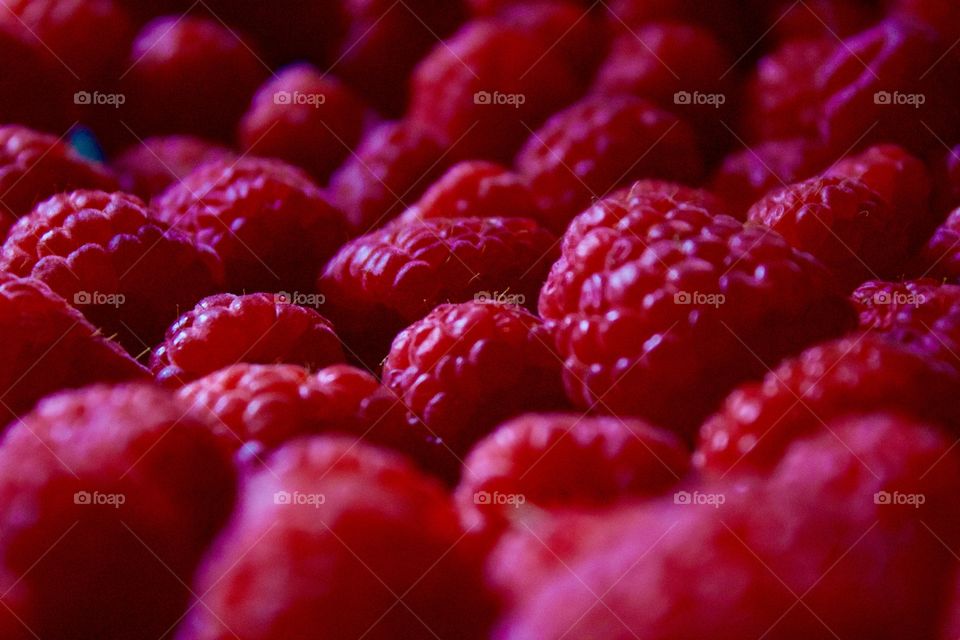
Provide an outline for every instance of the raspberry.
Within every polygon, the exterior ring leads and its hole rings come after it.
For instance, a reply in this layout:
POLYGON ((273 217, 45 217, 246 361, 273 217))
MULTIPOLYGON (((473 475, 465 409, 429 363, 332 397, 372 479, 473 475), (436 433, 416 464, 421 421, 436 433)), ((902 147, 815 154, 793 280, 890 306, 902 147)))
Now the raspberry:
POLYGON ((675 484, 687 472, 689 454, 675 436, 638 420, 607 417, 590 418, 573 415, 539 415, 529 414, 503 424, 474 447, 464 464, 463 479, 455 494, 462 519, 472 528, 487 523, 504 524, 519 505, 528 504, 546 508, 599 506, 627 497, 656 496, 675 484))
POLYGON ((297 64, 280 71, 257 91, 252 103, 240 123, 238 137, 240 145, 247 153, 262 156, 275 157, 302 168, 319 181, 325 181, 360 139, 365 117, 365 107, 362 101, 337 80, 323 75, 310 64, 297 64))
POLYGON ((901 15, 907 19, 920 20, 930 27, 939 31, 941 35, 951 41, 960 36, 960 7, 951 0, 895 0, 893 6, 895 15, 901 15))
POLYGON ((690 433, 735 384, 765 371, 767 365, 818 340, 839 335, 854 323, 853 314, 839 292, 834 290, 825 269, 809 255, 794 250, 777 233, 743 224, 691 202, 647 194, 643 196, 617 195, 602 201, 574 219, 564 238, 562 257, 554 266, 539 298, 540 313, 552 326, 559 352, 566 361, 564 373, 568 396, 575 405, 602 413, 642 416, 657 424, 690 433))
POLYGON ((328 191, 337 207, 344 212, 354 232, 364 233, 374 230, 393 218, 407 207, 406 201, 416 199, 445 168, 445 154, 438 140, 422 128, 405 121, 380 125, 368 134, 355 152, 332 177, 328 191))
POLYGON ((421 420, 432 437, 442 442, 451 455, 459 458, 477 441, 503 420, 526 411, 550 410, 564 407, 560 359, 552 352, 547 331, 539 319, 519 307, 497 304, 470 302, 457 305, 442 305, 400 333, 394 341, 383 367, 383 384, 392 389, 411 413, 421 420))
POLYGON ((540 213, 530 188, 521 177, 500 165, 484 161, 467 161, 456 164, 431 186, 415 204, 403 214, 402 222, 410 222, 423 219, 473 217, 538 218, 540 213))
POLYGON ((938 363, 926 360, 920 352, 873 335, 859 335, 816 346, 783 363, 759 382, 746 385, 732 392, 718 413, 707 421, 701 430, 695 463, 709 474, 722 475, 732 470, 762 468, 776 463, 789 443, 806 434, 820 429, 833 418, 859 411, 891 411, 943 424, 960 424, 951 399, 960 387, 956 373, 938 363))
POLYGON ((330 323, 315 310, 294 304, 286 297, 260 293, 238 296, 230 294, 214 295, 203 300, 169 327, 164 342, 155 349, 150 360, 151 368, 159 381, 174 385, 184 384, 217 370, 240 362, 266 364, 285 363, 296 364, 315 369, 343 361, 344 357, 337 337, 330 323))
POLYGON ((515 218, 458 218, 454 219, 433 219, 389 226, 356 239, 344 246, 328 264, 320 278, 318 288, 327 295, 331 318, 356 357, 373 369, 386 353, 392 340, 402 328, 419 319, 443 302, 461 302, 480 297, 506 297, 511 301, 532 306, 554 256, 555 238, 531 220, 515 218))
POLYGON ((329 204, 318 187, 301 171, 280 161, 245 158, 236 162, 224 161, 211 163, 200 167, 156 199, 155 204, 162 219, 192 235, 197 241, 213 248, 224 263, 228 287, 232 291, 311 291, 317 271, 342 243, 346 234, 342 215, 329 204))
POLYGON ((560 50, 552 50, 553 41, 544 41, 534 33, 493 21, 476 21, 469 23, 445 42, 437 46, 417 67, 412 77, 410 117, 430 130, 449 147, 455 147, 458 156, 508 161, 521 141, 551 114, 574 100, 580 92, 573 72, 560 50))
POLYGON ((641 178, 660 178, 685 182, 696 181, 702 170, 701 157, 694 134, 687 124, 645 100, 628 97, 594 97, 585 100, 552 117, 541 130, 532 135, 517 158, 518 170, 528 178, 543 212, 552 222, 551 228, 561 231, 572 218, 595 199, 641 178))
POLYGON ((122 189, 148 200, 160 194, 171 185, 179 182, 200 166, 209 162, 233 160, 234 155, 232 151, 215 143, 195 137, 183 135, 153 137, 126 149, 113 160, 112 167, 118 176, 122 189))
POLYGON ((250 640, 320 637, 376 639, 430 637, 485 639, 492 612, 489 598, 482 589, 478 554, 469 540, 465 540, 449 501, 440 488, 398 457, 344 438, 317 437, 299 440, 275 452, 260 471, 247 481, 234 520, 208 555, 197 581, 203 604, 194 604, 178 635, 178 640, 213 640, 237 635, 250 640), (263 598, 262 585, 272 584, 269 598, 263 598))
POLYGON ((960 283, 960 209, 956 209, 934 233, 922 249, 918 260, 921 273, 925 276, 940 278, 956 283, 960 283))
POLYGON ((168 393, 150 386, 140 384, 111 387, 95 387, 50 397, 10 430, 0 449, 0 524, 0 547, 4 560, 2 585, 5 595, 4 618, 8 612, 31 631, 13 637, 88 638, 160 637, 176 623, 190 596, 187 585, 206 545, 229 514, 234 496, 234 475, 229 459, 217 445, 205 424, 186 412, 168 393))
POLYGON ((215 254, 206 247, 196 245, 183 233, 169 228, 156 218, 138 198, 122 193, 110 194, 98 191, 78 191, 59 195, 41 203, 12 227, 0 252, 0 269, 19 276, 31 276, 42 281, 80 310, 92 324, 120 337, 120 341, 133 353, 148 349, 161 338, 166 327, 178 314, 180 308, 191 305, 217 289, 222 277, 222 268, 215 254))
POLYGON ((0 273, 0 335, 4 336, 0 348, 0 389, 4 390, 0 398, 0 424, 5 424, 30 409, 37 400, 55 391, 101 382, 110 382, 146 377, 146 372, 116 344, 102 338, 83 316, 41 282, 0 273))
POLYGON ((267 70, 256 54, 241 37, 217 21, 190 16, 157 18, 145 26, 133 42, 127 71, 123 79, 123 89, 128 98, 134 130, 139 134, 163 134, 188 133, 220 140, 230 140, 235 126, 267 70))
POLYGON ((781 234, 798 250, 809 252, 831 269, 838 280, 851 289, 871 277, 889 277, 901 272, 905 265, 910 235, 915 235, 921 222, 913 211, 914 219, 907 219, 860 180, 834 177, 812 179, 775 190, 753 205, 748 213, 748 220, 753 223, 765 225, 781 234))
POLYGON ((941 214, 960 206, 960 144, 951 148, 936 160, 933 167, 934 189, 934 213, 941 214))
POLYGON ((0 235, 5 235, 9 227, 16 219, 29 213, 35 204, 59 192, 82 188, 112 190, 117 186, 115 180, 105 168, 85 160, 55 137, 18 126, 1 126, 0 131, 0 235))

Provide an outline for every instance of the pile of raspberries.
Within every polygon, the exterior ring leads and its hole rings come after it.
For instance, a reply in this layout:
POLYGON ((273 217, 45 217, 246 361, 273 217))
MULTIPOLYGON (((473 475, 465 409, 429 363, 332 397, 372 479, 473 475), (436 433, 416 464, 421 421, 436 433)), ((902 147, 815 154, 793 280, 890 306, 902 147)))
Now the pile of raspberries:
POLYGON ((0 0, 0 426, 0 640, 959 640, 960 611, 960 1, 937 0, 0 0))

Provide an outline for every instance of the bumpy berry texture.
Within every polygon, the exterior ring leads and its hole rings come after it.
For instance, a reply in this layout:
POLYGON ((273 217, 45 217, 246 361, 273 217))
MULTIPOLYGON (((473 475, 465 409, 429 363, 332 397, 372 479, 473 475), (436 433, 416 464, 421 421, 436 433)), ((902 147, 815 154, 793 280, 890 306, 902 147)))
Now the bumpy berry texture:
POLYGON ((743 471, 770 466, 778 461, 790 442, 806 434, 824 429, 824 424, 834 417, 859 411, 887 410, 944 425, 960 425, 954 403, 948 401, 959 389, 956 371, 907 346, 896 344, 880 336, 868 334, 854 336, 816 346, 785 362, 758 382, 747 384, 731 393, 718 413, 703 425, 694 459, 696 464, 708 473, 723 475, 732 470, 743 471))
POLYGON ((432 131, 459 156, 505 161, 510 159, 523 139, 550 115, 576 99, 579 92, 574 71, 559 50, 551 50, 552 41, 543 41, 534 33, 492 21, 475 21, 468 24, 444 43, 437 46, 418 66, 412 77, 410 117, 432 131))
POLYGON ((583 101, 554 116, 538 131, 532 134, 517 158, 518 169, 529 181, 540 206, 554 230, 562 231, 570 220, 596 199, 604 197, 616 188, 626 186, 640 178, 658 178, 690 183, 698 179, 702 171, 702 160, 695 136, 689 125, 645 100, 631 97, 595 97, 583 101))
POLYGON ((908 254, 909 234, 915 234, 924 221, 906 218, 907 212, 900 212, 860 180, 840 177, 827 177, 812 179, 775 190, 753 205, 748 214, 748 221, 774 229, 797 249, 812 254, 832 270, 838 281, 851 289, 870 278, 893 277, 904 271, 908 254))
POLYGON ((394 341, 383 367, 383 383, 397 395, 416 421, 421 421, 432 438, 440 441, 451 456, 461 459, 473 444, 502 421, 525 411, 552 410, 565 407, 560 371, 562 363, 552 349, 549 333, 539 319, 519 307, 485 302, 469 302, 457 305, 442 305, 400 333, 394 341))
POLYGON ((365 105, 353 92, 331 76, 323 75, 316 68, 306 64, 297 64, 279 71, 259 89, 239 125, 238 138, 241 147, 249 154, 280 159, 306 170, 318 181, 325 181, 333 170, 346 158, 361 136, 365 118, 365 105))
POLYGON ((0 420, 4 425, 27 411, 41 398, 57 390, 80 387, 98 382, 113 382, 147 377, 146 372, 117 345, 96 334, 96 330, 81 314, 39 281, 0 273, 0 332, 5 337, 0 344, 0 420))
POLYGON ((196 583, 204 604, 195 603, 177 636, 178 640, 221 640, 237 634, 248 640, 275 640, 297 637, 365 638, 382 639, 430 636, 471 639, 485 638, 492 610, 479 578, 479 558, 470 540, 465 540, 448 497, 433 483, 398 456, 345 439, 319 437, 299 440, 276 451, 246 484, 233 520, 208 555, 196 583), (272 583, 270 598, 263 598, 262 585, 272 583))
POLYGON ((244 158, 236 162, 224 161, 203 165, 180 182, 172 186, 154 201, 159 216, 169 224, 186 232, 198 242, 210 246, 223 261, 228 289, 235 292, 279 291, 311 293, 316 273, 347 236, 342 214, 331 206, 319 188, 301 170, 276 160, 244 158))
POLYGON ((228 149, 213 142, 187 135, 172 135, 149 138, 126 149, 111 161, 111 166, 117 175, 121 188, 125 191, 149 200, 157 196, 173 184, 179 182, 200 166, 209 162, 228 161, 234 158, 233 152, 228 149))
POLYGON ((625 498, 651 497, 662 493, 682 479, 689 465, 689 453, 676 436, 638 420, 561 414, 527 414, 503 424, 476 445, 465 460, 462 480, 456 492, 457 505, 466 526, 501 526, 526 505, 548 508, 580 508, 610 504, 625 498))
POLYGON ((478 297, 501 298, 532 308, 555 253, 555 237, 528 218, 440 218, 395 224, 356 239, 344 246, 328 264, 317 285, 326 296, 331 318, 355 356, 372 368, 376 367, 401 329, 424 316, 441 303, 473 300, 478 297))
POLYGON ((31 276, 45 283, 79 310, 107 335, 114 335, 133 355, 149 349, 161 338, 166 327, 181 311, 222 286, 222 267, 216 255, 208 247, 195 245, 186 234, 167 227, 135 196, 97 191, 77 191, 58 195, 41 203, 12 227, 0 252, 0 270, 20 276, 31 276))
POLYGON ((235 489, 232 465, 203 422, 191 415, 166 392, 144 384, 93 388, 49 397, 9 432, 0 449, 0 493, 3 497, 0 540, 6 606, 0 617, 15 616, 23 625, 14 638, 44 637, 81 639, 160 636, 176 623, 190 598, 189 582, 204 550, 230 512, 235 489))
POLYGON ((765 371, 768 365, 823 338, 839 335, 855 322, 851 308, 834 287, 825 269, 809 255, 795 251, 776 232, 744 225, 733 219, 667 194, 619 194, 596 204, 574 220, 564 237, 562 257, 553 267, 539 299, 540 314, 552 325, 558 350, 565 360, 564 375, 568 396, 575 405, 601 413, 641 416, 689 434, 735 384, 765 371))
POLYGON ((313 308, 300 305, 283 295, 261 293, 244 295, 218 294, 200 301, 195 308, 185 313, 170 326, 163 341, 153 352, 150 362, 151 369, 159 381, 175 386, 186 383, 225 367, 242 362, 258 364, 298 364, 311 369, 317 369, 343 361, 343 352, 332 325, 313 308))
POLYGON ((960 209, 957 209, 937 228, 921 250, 918 260, 917 269, 920 275, 944 279, 954 283, 960 283, 960 209))
POLYGON ((4 235, 11 224, 29 212, 35 204, 57 193, 74 189, 97 189, 112 190, 116 188, 116 181, 106 169, 97 164, 86 161, 58 138, 18 126, 1 126, 0 131, 0 207, 0 234, 4 235))

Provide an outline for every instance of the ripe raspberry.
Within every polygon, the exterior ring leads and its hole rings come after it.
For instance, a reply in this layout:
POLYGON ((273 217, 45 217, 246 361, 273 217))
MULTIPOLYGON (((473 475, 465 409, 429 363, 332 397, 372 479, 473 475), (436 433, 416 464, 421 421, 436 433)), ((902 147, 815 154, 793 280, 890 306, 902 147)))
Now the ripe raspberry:
POLYGON ((406 121, 383 124, 372 130, 342 167, 332 176, 328 190, 332 200, 345 215, 354 232, 366 233, 381 226, 401 212, 427 188, 446 169, 445 154, 438 140, 422 128, 406 121))
POLYGON ((239 125, 238 138, 240 146, 249 154, 280 159, 302 168, 319 181, 325 181, 360 139, 365 119, 365 106, 361 100, 334 78, 323 75, 313 66, 300 63, 280 71, 257 91, 250 106, 239 125))
POLYGON ((204 604, 194 604, 177 636, 178 640, 221 640, 237 634, 247 640, 273 640, 310 637, 391 639, 430 636, 471 639, 485 638, 492 611, 480 579, 479 555, 458 526, 456 515, 442 489, 397 456, 343 438, 317 437, 299 440, 276 451, 247 482, 234 519, 209 554, 196 582, 204 604), (271 584, 270 598, 264 598, 262 585, 271 584))
POLYGON ((593 97, 585 100, 554 116, 537 132, 532 135, 517 158, 518 169, 529 181, 544 214, 552 221, 551 228, 560 231, 578 213, 595 199, 641 178, 659 178, 684 182, 696 181, 702 171, 702 160, 695 137, 689 125, 643 99, 627 97, 593 97))
POLYGON ((160 194, 172 184, 179 182, 200 166, 209 162, 222 161, 231 161, 235 157, 232 151, 215 143, 195 137, 183 135, 174 135, 162 137, 153 137, 126 149, 115 158, 111 164, 118 177, 122 189, 148 200, 160 194))
POLYGON ((60 66, 53 67, 43 49, 22 25, 3 24, 4 5, 0 2, 0 96, 5 97, 0 102, 0 123, 17 123, 46 130, 61 130, 74 122, 69 117, 70 94, 60 66))
POLYGON ((438 218, 485 217, 524 218, 538 219, 540 213, 530 188, 521 177, 500 165, 484 161, 465 161, 455 165, 430 187, 416 203, 403 214, 401 220, 408 223, 417 220, 438 218))
POLYGON ((41 282, 0 273, 0 351, 0 424, 4 424, 27 411, 41 398, 58 390, 79 387, 98 382, 112 382, 147 377, 146 372, 117 345, 97 335, 96 330, 83 316, 41 282))
POLYGON ((550 115, 575 99, 580 92, 575 75, 561 51, 551 49, 552 41, 544 41, 535 34, 493 21, 476 21, 468 24, 448 40, 438 46, 419 64, 412 77, 410 117, 433 132, 447 147, 454 147, 458 156, 506 161, 512 157, 521 141, 550 115))
POLYGON ((878 336, 866 334, 818 345, 783 363, 760 382, 748 384, 731 393, 718 413, 707 421, 702 428, 694 461, 703 471, 721 476, 733 469, 744 470, 767 467, 779 460, 788 444, 811 431, 817 431, 833 418, 861 411, 894 411, 919 419, 947 425, 958 424, 958 414, 952 401, 960 386, 955 371, 931 360, 912 348, 895 344, 878 336))
POLYGON ((145 26, 133 43, 123 84, 130 108, 133 128, 139 135, 187 133, 222 140, 231 140, 236 124, 267 71, 257 55, 239 35, 214 20, 190 16, 157 18, 145 26))
POLYGON ((153 346, 182 307, 188 307, 218 288, 222 279, 222 268, 216 255, 208 247, 196 245, 182 232, 169 228, 154 216, 137 197, 121 193, 110 194, 99 191, 76 191, 58 195, 41 203, 12 227, 0 252, 0 270, 20 276, 31 276, 45 283, 82 312, 92 324, 118 337, 131 353, 138 353, 153 346))
POLYGON ((457 218, 453 219, 433 219, 389 226, 356 239, 344 246, 328 264, 319 280, 318 288, 327 295, 331 318, 355 356, 374 369, 386 353, 392 340, 402 328, 421 318, 441 303, 472 300, 479 296, 506 296, 512 301, 532 307, 555 254, 555 238, 531 220, 514 218, 457 218))
POLYGON ((960 209, 956 209, 934 233, 922 249, 918 261, 919 272, 923 275, 943 279, 955 283, 960 283, 960 209))
POLYGON ((229 460, 203 422, 190 415, 168 393, 151 386, 136 384, 112 387, 99 386, 49 397, 9 431, 0 450, 0 550, 4 559, 3 573, 16 580, 3 580, 5 608, 0 616, 15 615, 32 633, 19 629, 18 637, 74 638, 78 639, 160 637, 177 622, 189 598, 188 583, 205 547, 229 514, 234 496, 234 474, 229 460))
POLYGON ((603 200, 576 218, 565 235, 562 256, 552 270, 539 299, 540 314, 552 325, 558 350, 566 361, 564 376, 569 399, 579 407, 603 413, 644 416, 655 423, 690 433, 735 384, 764 372, 766 365, 821 339, 838 335, 856 322, 846 300, 834 289, 825 269, 809 255, 793 250, 779 234, 743 224, 694 203, 667 197, 632 197, 625 193, 603 200))
POLYGON ((260 293, 243 295, 219 294, 200 301, 195 308, 181 316, 167 331, 165 340, 153 352, 150 362, 151 369, 159 381, 173 385, 184 384, 222 368, 241 362, 261 364, 291 363, 315 370, 344 360, 338 337, 330 323, 315 310, 292 303, 283 296, 260 293))
POLYGON ((431 437, 442 442, 450 455, 458 458, 501 421, 526 411, 551 410, 564 407, 560 360, 552 351, 549 334, 539 319, 519 307, 497 304, 470 302, 457 305, 442 305, 398 335, 384 363, 383 383, 397 394, 406 408, 424 424, 431 437))
POLYGON ((346 235, 342 214, 329 204, 320 190, 304 172, 280 161, 245 158, 236 162, 222 161, 203 165, 156 199, 155 204, 162 219, 192 235, 196 241, 212 247, 224 263, 228 288, 232 291, 280 291, 311 292, 317 271, 342 243, 346 235))
POLYGON ((59 192, 82 188, 112 190, 117 186, 115 180, 105 168, 85 160, 57 138, 22 127, 13 125, 0 127, 0 235, 6 236, 7 228, 20 217, 28 214, 35 204, 59 192))
POLYGON ((871 277, 890 277, 902 272, 906 260, 910 235, 915 235, 921 222, 916 219, 907 219, 860 180, 835 177, 811 179, 775 190, 753 205, 748 213, 748 221, 771 228, 781 234, 798 250, 809 252, 831 269, 839 282, 850 290, 871 277))
POLYGON ((960 205, 960 144, 951 148, 934 162, 933 170, 934 186, 934 213, 941 214, 952 210, 960 205))
POLYGON ((639 420, 602 417, 591 418, 574 415, 542 415, 528 414, 503 424, 474 447, 465 461, 462 481, 456 492, 457 505, 463 519, 470 529, 485 524, 498 527, 506 524, 520 502, 546 508, 566 508, 600 506, 627 497, 656 496, 677 483, 689 467, 689 455, 682 443, 672 434, 655 428, 639 420), (497 496, 507 498, 508 502, 498 501, 497 496))

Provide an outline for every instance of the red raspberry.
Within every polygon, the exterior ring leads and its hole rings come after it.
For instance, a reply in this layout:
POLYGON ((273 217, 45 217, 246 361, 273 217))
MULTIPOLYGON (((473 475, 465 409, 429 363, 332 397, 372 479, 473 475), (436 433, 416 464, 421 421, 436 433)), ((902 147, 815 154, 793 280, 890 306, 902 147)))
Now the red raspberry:
POLYGON ((217 370, 240 362, 265 364, 286 363, 296 364, 315 369, 343 361, 344 357, 339 341, 330 323, 313 309, 295 304, 283 296, 260 293, 243 295, 219 294, 200 301, 195 308, 181 316, 166 332, 166 339, 154 351, 151 357, 151 369, 161 382, 176 385, 187 383, 217 370))
POLYGON ((343 216, 328 203, 324 195, 305 173, 280 161, 245 158, 236 162, 228 161, 215 162, 200 167, 156 199, 155 204, 162 219, 192 235, 199 242, 211 246, 224 262, 228 286, 231 291, 282 291, 311 292, 317 271, 342 243, 346 234, 343 216))
POLYGON ((457 305, 442 305, 400 333, 394 341, 383 367, 383 384, 392 389, 411 413, 423 422, 430 435, 443 443, 449 454, 459 459, 480 438, 502 421, 525 411, 550 410, 564 407, 559 358, 553 353, 548 332, 539 319, 519 307, 497 304, 470 302, 457 305))
POLYGON ((121 193, 110 194, 98 191, 77 191, 58 195, 40 204, 12 227, 0 252, 0 269, 19 276, 31 276, 46 283, 57 293, 72 303, 95 325, 109 334, 116 334, 131 353, 138 353, 153 346, 182 307, 188 307, 218 288, 222 279, 222 268, 215 254, 207 247, 196 245, 182 232, 169 228, 154 216, 137 197, 121 193))
POLYGON ((465 161, 455 165, 430 187, 416 203, 402 215, 401 221, 408 222, 422 219, 472 217, 538 218, 540 213, 530 188, 521 177, 500 165, 484 161, 465 161))
POLYGON ((923 276, 936 277, 956 283, 960 283, 960 209, 956 209, 934 233, 922 249, 918 261, 919 270, 923 276))
POLYGON ((4 3, 0 3, 0 96, 5 97, 0 102, 0 123, 18 123, 43 129, 56 130, 65 128, 73 122, 68 114, 71 97, 60 65, 52 66, 45 51, 22 25, 3 24, 4 3))
POLYGON ((493 21, 476 21, 468 24, 447 41, 439 45, 419 64, 412 77, 410 117, 433 132, 449 147, 454 147, 458 156, 508 161, 523 139, 552 113, 573 101, 580 93, 574 72, 560 50, 552 49, 553 41, 543 40, 534 33, 493 21))
POLYGON ((554 266, 539 298, 540 315, 551 323, 559 353, 567 360, 564 373, 568 396, 577 406, 603 413, 644 416, 655 423, 690 433, 735 384, 763 372, 767 365, 824 338, 839 335, 853 323, 853 315, 842 296, 832 288, 827 271, 809 255, 794 250, 779 234, 716 214, 700 204, 647 193, 645 197, 619 195, 603 200, 576 218, 565 235, 562 257, 554 266))
POLYGON ((111 164, 118 176, 122 189, 148 200, 160 194, 171 185, 179 182, 200 166, 209 162, 233 160, 235 156, 232 151, 215 143, 195 137, 183 135, 153 137, 128 148, 118 155, 111 164))
POLYGON ((960 36, 960 6, 951 0, 894 0, 893 7, 895 15, 899 14, 909 19, 918 19, 938 31, 951 42, 960 36))
POLYGON ((950 149, 936 160, 933 167, 934 189, 934 213, 942 214, 960 206, 960 144, 950 149))
POLYGON ((310 64, 297 64, 282 70, 259 89, 239 125, 238 138, 241 147, 249 154, 278 158, 309 171, 317 181, 325 181, 360 139, 365 119, 365 106, 361 100, 334 78, 323 75, 310 64))
POLYGON ((859 335, 815 346, 793 359, 785 361, 760 382, 747 384, 730 394, 717 415, 710 418, 701 429, 695 463, 705 471, 715 475, 724 475, 733 469, 748 470, 770 466, 778 461, 789 443, 810 432, 818 430, 835 417, 860 411, 892 411, 943 424, 958 424, 958 414, 951 399, 960 388, 956 373, 938 363, 926 360, 920 352, 873 335, 859 335))
POLYGON ((386 353, 392 340, 402 328, 419 319, 443 302, 462 302, 481 296, 506 296, 512 301, 532 307, 555 254, 555 238, 531 220, 519 218, 457 218, 453 219, 433 219, 389 226, 356 239, 344 246, 325 268, 318 285, 330 304, 331 317, 345 341, 361 361, 373 369, 386 353))
POLYGON ((123 90, 127 94, 134 130, 140 135, 187 133, 230 141, 235 126, 268 69, 241 36, 216 21, 190 16, 172 16, 156 19, 145 26, 135 39, 129 56, 128 70, 123 77, 123 90))
POLYGON ((458 525, 456 515, 442 489, 397 456, 346 439, 318 437, 296 441, 272 454, 263 470, 249 478, 231 524, 208 555, 194 589, 203 599, 192 607, 177 636, 178 640, 219 640, 238 635, 248 640, 320 637, 385 639, 431 637, 475 639, 485 638, 492 611, 488 596, 482 591, 478 553, 458 525), (272 584, 268 599, 261 587, 272 584))
POLYGON ((422 128, 405 121, 380 125, 368 134, 355 152, 332 177, 328 191, 332 200, 345 214, 354 232, 366 233, 380 227, 407 207, 406 202, 415 200, 446 168, 445 154, 438 140, 422 128))
POLYGON ((906 219, 867 185, 856 179, 827 177, 812 179, 775 190, 753 205, 748 213, 748 221, 771 228, 781 234, 798 250, 809 252, 830 268, 840 283, 851 289, 871 277, 887 277, 902 272, 908 252, 909 236, 917 233, 918 220, 906 219))
POLYGON ((696 181, 702 171, 702 160, 695 136, 689 125, 643 99, 627 97, 593 97, 585 100, 554 116, 538 131, 531 136, 517 158, 518 170, 528 178, 542 210, 552 222, 551 228, 561 231, 572 218, 595 199, 641 178, 660 178, 682 182, 696 181))
POLYGON ((0 398, 0 424, 4 424, 29 410, 37 400, 57 390, 79 387, 98 382, 110 382, 146 377, 146 372, 117 345, 101 337, 83 316, 41 282, 0 273, 0 351, 0 389, 4 390, 0 398))
POLYGON ((551 415, 528 414, 505 423, 475 446, 465 461, 462 481, 456 492, 457 504, 463 519, 471 529, 486 524, 502 527, 523 503, 548 508, 590 507, 611 503, 626 497, 656 496, 677 483, 689 467, 689 455, 682 443, 672 434, 655 428, 640 420, 555 414, 551 415))
POLYGON ((4 559, 2 573, 16 580, 2 580, 5 607, 0 617, 15 616, 31 633, 20 627, 15 638, 43 637, 76 639, 159 637, 176 624, 190 597, 187 587, 201 554, 229 513, 234 497, 234 474, 228 457, 217 445, 206 424, 191 415, 165 391, 137 384, 112 387, 95 387, 49 397, 9 431, 0 450, 0 550, 4 559))
POLYGON ((59 192, 82 188, 112 190, 118 185, 108 171, 99 165, 86 161, 60 140, 55 137, 18 126, 1 126, 0 131, 0 235, 5 235, 9 227, 16 219, 29 213, 35 204, 59 192))

